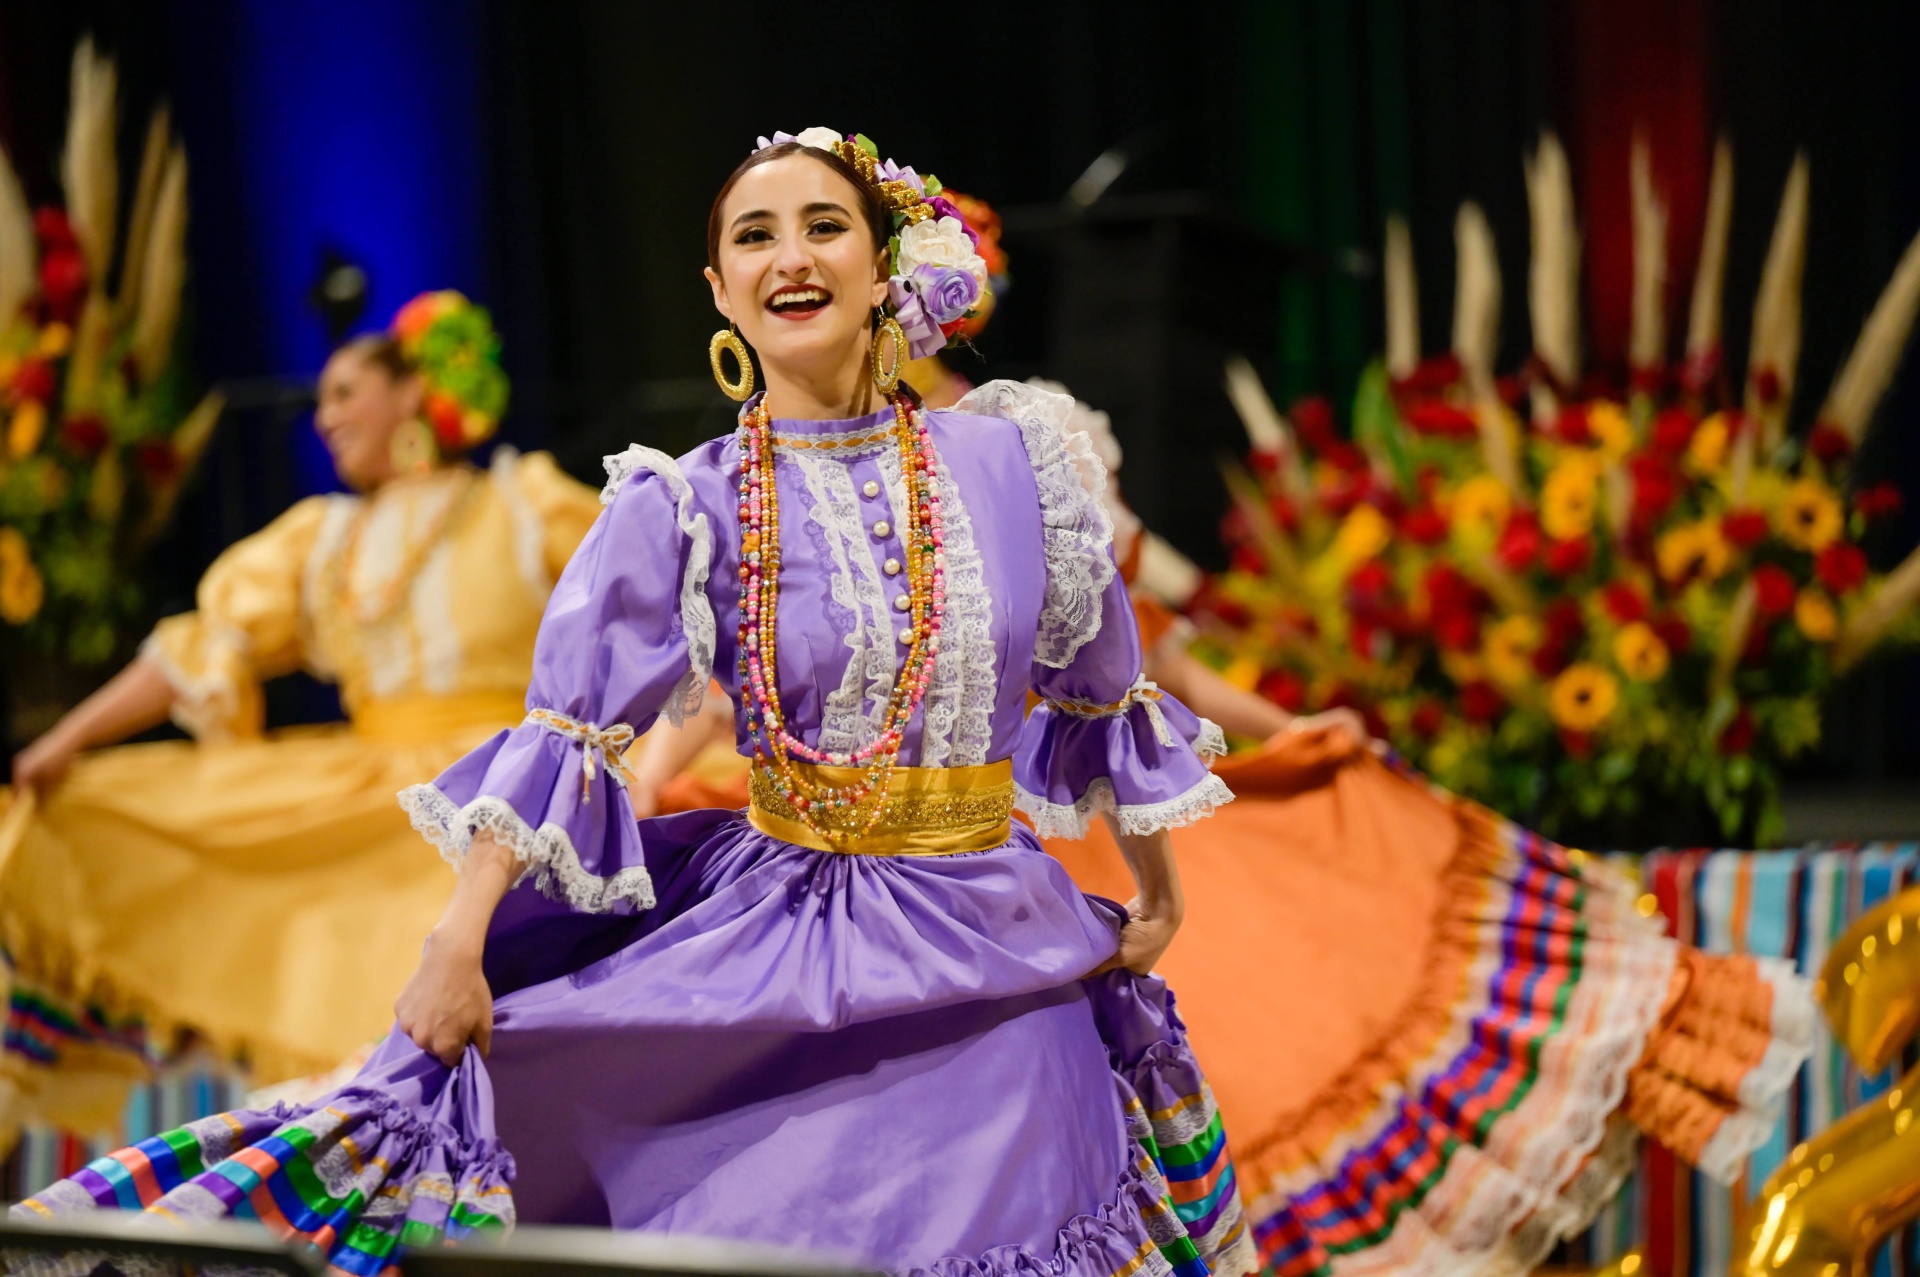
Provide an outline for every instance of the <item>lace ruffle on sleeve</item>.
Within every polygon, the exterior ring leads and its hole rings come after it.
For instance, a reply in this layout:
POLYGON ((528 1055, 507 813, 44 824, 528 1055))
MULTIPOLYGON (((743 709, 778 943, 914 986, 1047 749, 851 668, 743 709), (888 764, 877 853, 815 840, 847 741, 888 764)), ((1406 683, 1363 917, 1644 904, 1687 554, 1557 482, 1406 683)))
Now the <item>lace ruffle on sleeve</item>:
POLYGON ((526 722, 482 745, 430 784, 412 786, 399 797, 418 829, 456 865, 465 857, 475 833, 485 831, 512 849, 543 896, 586 912, 647 909, 655 899, 627 790, 621 752, 662 713, 676 721, 697 709, 711 675, 716 622, 704 589, 712 552, 711 529, 678 462, 652 450, 636 448, 609 460, 608 508, 587 534, 553 591, 537 640, 526 722))

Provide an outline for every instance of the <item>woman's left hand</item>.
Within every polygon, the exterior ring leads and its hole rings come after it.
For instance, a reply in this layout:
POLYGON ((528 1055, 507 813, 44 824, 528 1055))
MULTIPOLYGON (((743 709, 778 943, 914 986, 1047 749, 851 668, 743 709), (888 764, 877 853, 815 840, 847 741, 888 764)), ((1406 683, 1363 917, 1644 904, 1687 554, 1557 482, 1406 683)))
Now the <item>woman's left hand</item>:
POLYGON ((1181 924, 1179 912, 1173 909, 1149 907, 1136 898, 1127 907, 1128 917, 1120 932, 1118 949, 1110 959, 1095 971, 1095 975, 1123 967, 1139 975, 1149 975, 1174 938, 1181 924))

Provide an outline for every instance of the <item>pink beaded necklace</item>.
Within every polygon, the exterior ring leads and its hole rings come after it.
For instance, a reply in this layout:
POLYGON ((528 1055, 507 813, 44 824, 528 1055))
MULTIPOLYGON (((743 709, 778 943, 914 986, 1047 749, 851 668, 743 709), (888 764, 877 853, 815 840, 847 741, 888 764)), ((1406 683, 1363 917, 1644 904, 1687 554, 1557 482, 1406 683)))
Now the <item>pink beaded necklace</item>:
POLYGON ((856 823, 858 833, 871 832, 882 815, 906 727, 928 691, 944 615, 944 528, 937 482, 940 464, 923 413, 915 411, 903 397, 889 396, 894 418, 889 433, 899 451, 908 504, 907 528, 902 529, 907 559, 910 645, 876 739, 844 754, 816 750, 787 730, 777 686, 777 616, 780 556, 779 511, 771 421, 765 397, 742 421, 737 436, 740 448, 739 517, 741 531, 738 669, 754 763, 812 831, 830 842, 856 823), (795 757, 810 764, 864 769, 847 785, 830 785, 794 764, 795 757))

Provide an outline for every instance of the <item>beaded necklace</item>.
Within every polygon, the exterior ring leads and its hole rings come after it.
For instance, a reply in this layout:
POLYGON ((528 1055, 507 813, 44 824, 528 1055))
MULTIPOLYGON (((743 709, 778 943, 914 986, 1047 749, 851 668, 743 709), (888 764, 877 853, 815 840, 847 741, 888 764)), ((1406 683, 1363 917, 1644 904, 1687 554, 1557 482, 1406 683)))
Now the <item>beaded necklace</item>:
POLYGON ((740 447, 739 517, 741 538, 738 668, 754 764, 794 808, 808 828, 830 842, 872 830, 881 817, 906 726, 928 691, 944 615, 944 525, 936 481, 940 465, 925 419, 900 396, 888 396, 895 419, 887 431, 899 452, 908 506, 905 535, 911 641, 876 738, 847 753, 817 751, 787 730, 777 686, 777 618, 780 558, 779 510, 771 420, 765 397, 743 420, 737 435, 740 447), (795 757, 807 763, 864 769, 852 783, 831 786, 795 767, 795 757))

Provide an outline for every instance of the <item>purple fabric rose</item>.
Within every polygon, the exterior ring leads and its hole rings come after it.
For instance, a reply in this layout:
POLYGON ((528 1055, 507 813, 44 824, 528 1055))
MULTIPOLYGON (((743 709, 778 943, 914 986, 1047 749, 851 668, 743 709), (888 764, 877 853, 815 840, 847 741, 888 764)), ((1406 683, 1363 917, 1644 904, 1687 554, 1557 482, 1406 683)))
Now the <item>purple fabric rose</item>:
POLYGON ((911 278, 927 312, 937 324, 946 324, 962 318, 979 300, 981 289, 978 281, 970 271, 956 267, 924 265, 915 269, 911 278))
POLYGON ((893 276, 889 281, 889 294, 896 311, 895 317, 908 339, 909 357, 916 359, 934 354, 946 345, 946 338, 923 304, 913 280, 902 276, 893 276))

